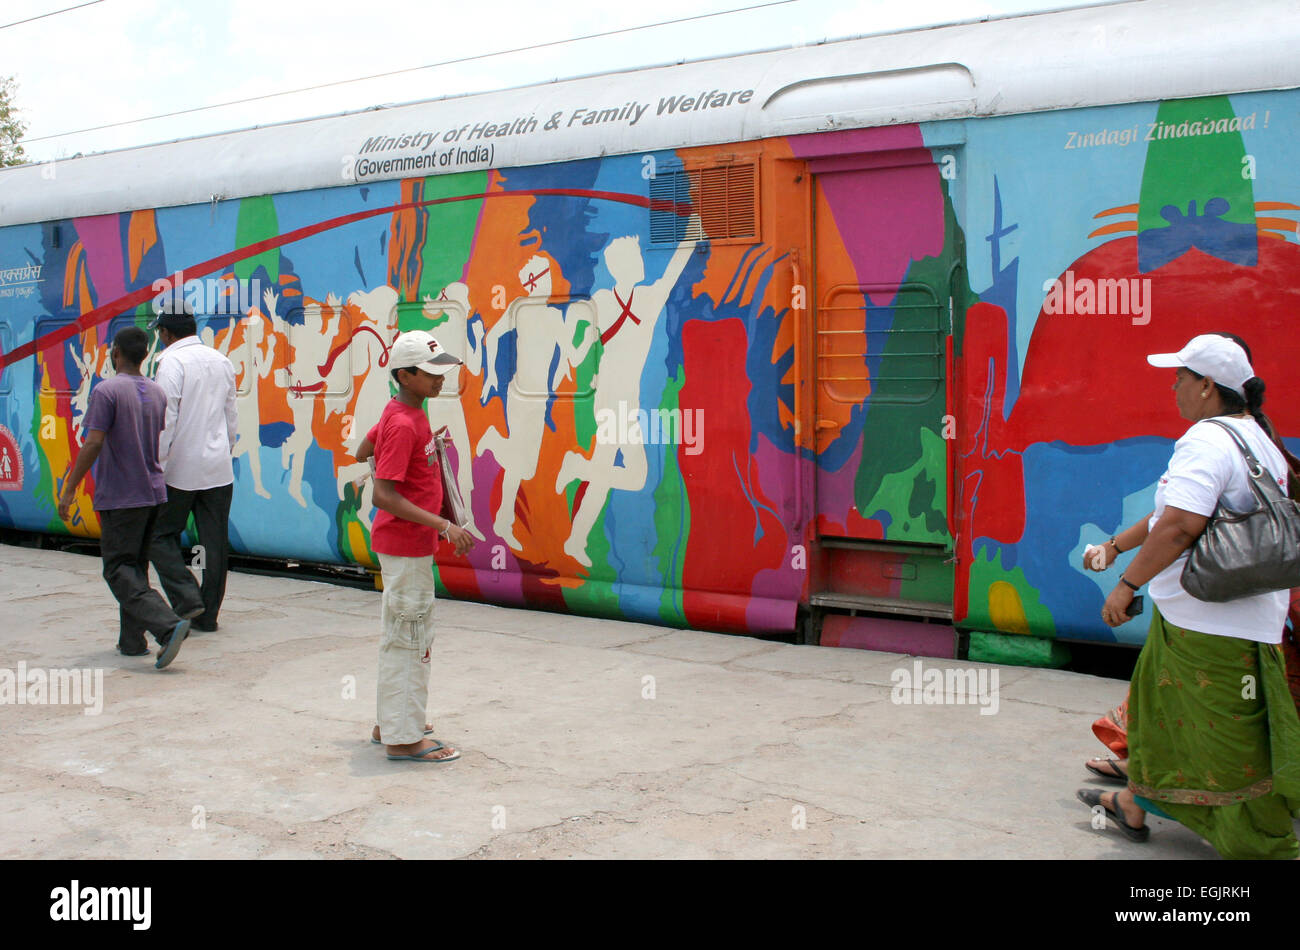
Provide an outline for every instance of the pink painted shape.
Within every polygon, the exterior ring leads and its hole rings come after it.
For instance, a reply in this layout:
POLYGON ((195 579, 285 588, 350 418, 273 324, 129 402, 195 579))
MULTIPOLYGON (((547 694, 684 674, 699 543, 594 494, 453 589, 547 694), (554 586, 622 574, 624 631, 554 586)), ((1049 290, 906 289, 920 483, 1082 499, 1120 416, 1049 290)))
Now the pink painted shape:
POLYGON ((114 214, 74 219, 74 225, 78 236, 86 252, 85 259, 94 289, 96 305, 124 295, 127 291, 125 280, 126 271, 120 227, 121 216, 114 214))
MULTIPOLYGON (((819 469, 816 482, 817 501, 816 510, 838 521, 847 528, 847 516, 855 504, 854 485, 856 474, 861 464, 863 448, 862 440, 860 436, 852 452, 839 469, 833 471, 823 468, 819 469)), ((869 512, 862 517, 869 517, 869 512)))
MULTIPOLYGON (((907 160, 919 160, 925 163, 878 168, 830 171, 817 177, 860 284, 888 284, 901 282, 912 262, 942 252, 944 235, 943 195, 938 172, 924 146, 919 127, 913 125, 879 129, 868 129, 794 137, 789 140, 796 157, 812 159, 862 154, 864 163, 872 164, 871 153, 905 150, 907 160)), ((870 294, 872 302, 879 306, 888 305, 893 293, 870 294)))
POLYGON ((795 157, 808 159, 857 153, 924 148, 924 139, 918 124, 908 124, 880 128, 858 129, 808 134, 788 137, 787 141, 795 157))
MULTIPOLYGON (((793 626, 794 608, 802 595, 808 571, 793 568, 791 546, 805 542, 801 537, 786 533, 784 552, 778 567, 755 570, 751 585, 751 601, 746 610, 746 626, 750 631, 768 629, 773 612, 772 600, 785 601, 789 609, 789 623, 783 630, 793 626)), ((776 515, 784 531, 795 520, 793 481, 795 477, 795 458, 775 446, 765 435, 759 434, 754 459, 758 475, 755 488, 777 503, 776 515)), ((811 500, 805 492, 803 519, 807 518, 811 500)), ((765 524, 771 525, 770 517, 765 524)))

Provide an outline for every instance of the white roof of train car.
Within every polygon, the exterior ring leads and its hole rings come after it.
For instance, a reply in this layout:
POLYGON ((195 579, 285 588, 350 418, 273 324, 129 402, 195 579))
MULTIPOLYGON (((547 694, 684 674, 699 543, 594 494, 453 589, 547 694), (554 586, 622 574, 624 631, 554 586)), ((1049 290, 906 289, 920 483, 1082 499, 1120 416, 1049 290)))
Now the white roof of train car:
POLYGON ((490 167, 509 167, 616 154, 705 145, 843 128, 1006 114, 1300 86, 1300 22, 1293 0, 1198 0, 1135 0, 1129 2, 910 31, 590 77, 279 124, 60 161, 53 176, 39 163, 0 171, 0 225, 153 208, 490 167))

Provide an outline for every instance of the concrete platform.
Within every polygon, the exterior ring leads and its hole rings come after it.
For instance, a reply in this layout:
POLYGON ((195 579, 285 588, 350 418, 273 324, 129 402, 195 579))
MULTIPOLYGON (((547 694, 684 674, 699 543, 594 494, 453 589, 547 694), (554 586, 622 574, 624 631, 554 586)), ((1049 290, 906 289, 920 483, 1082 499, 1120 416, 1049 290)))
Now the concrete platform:
POLYGON ((379 594, 305 581, 232 573, 218 633, 193 633, 171 668, 155 672, 152 658, 124 658, 115 651, 117 612, 94 557, 0 545, 0 668, 101 670, 102 710, 89 716, 84 705, 0 705, 0 857, 9 858, 971 858, 1215 858, 1210 846, 1176 824, 1155 819, 1150 844, 1134 846, 1114 830, 1094 831, 1074 789, 1090 784, 1082 760, 1103 752, 1088 724, 1126 692, 1123 682, 1063 672, 925 659, 922 667, 998 672, 997 706, 896 704, 890 674, 914 668, 911 656, 798 645, 458 602, 440 603, 429 709, 438 736, 463 751, 460 761, 442 766, 392 762, 372 743, 379 594))

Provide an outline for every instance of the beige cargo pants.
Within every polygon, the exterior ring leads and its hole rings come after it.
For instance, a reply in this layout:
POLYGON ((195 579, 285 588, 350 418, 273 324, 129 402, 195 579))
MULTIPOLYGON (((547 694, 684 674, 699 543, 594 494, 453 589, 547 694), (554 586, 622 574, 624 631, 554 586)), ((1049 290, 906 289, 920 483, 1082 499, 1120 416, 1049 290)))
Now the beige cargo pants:
POLYGON ((382 602, 382 634, 379 651, 377 694, 377 721, 382 742, 387 745, 402 745, 416 743, 422 740, 426 718, 430 669, 428 653, 434 638, 434 617, 435 593, 432 556, 410 558, 378 553, 383 583, 382 602))

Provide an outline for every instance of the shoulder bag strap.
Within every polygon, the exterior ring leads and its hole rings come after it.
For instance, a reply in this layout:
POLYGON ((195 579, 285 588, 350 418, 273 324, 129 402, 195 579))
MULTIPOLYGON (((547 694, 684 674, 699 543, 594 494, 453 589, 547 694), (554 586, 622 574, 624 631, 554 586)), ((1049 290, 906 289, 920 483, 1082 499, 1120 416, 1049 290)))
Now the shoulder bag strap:
POLYGON ((1234 427, 1218 419, 1211 418, 1206 420, 1226 430, 1236 444, 1247 463, 1247 471, 1252 487, 1262 500, 1268 500, 1277 497, 1285 497, 1271 475, 1252 453, 1244 440, 1234 427))

